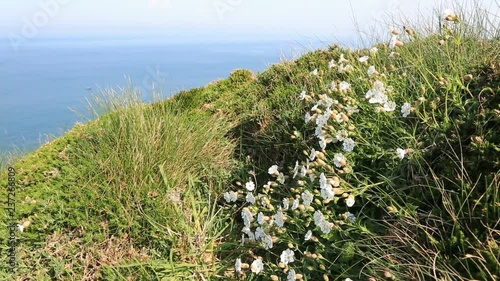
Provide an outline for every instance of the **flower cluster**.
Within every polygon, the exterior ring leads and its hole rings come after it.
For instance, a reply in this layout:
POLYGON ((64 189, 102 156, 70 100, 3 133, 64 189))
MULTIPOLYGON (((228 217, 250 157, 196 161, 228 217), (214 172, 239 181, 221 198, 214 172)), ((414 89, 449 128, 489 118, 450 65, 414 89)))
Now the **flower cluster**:
MULTIPOLYGON (((373 57, 378 56, 379 48, 373 47, 367 54, 352 58, 352 54, 342 54, 328 63, 328 71, 341 76, 354 71, 365 73, 364 81, 369 81, 369 89, 364 95, 364 99, 358 99, 353 85, 354 81, 334 80, 323 86, 320 95, 308 89, 301 90, 298 94, 298 98, 311 106, 304 116, 305 125, 314 128, 314 137, 318 140, 317 145, 304 152, 305 158, 296 160, 288 175, 286 170, 274 164, 266 170, 272 179, 260 187, 252 179, 245 183, 243 190, 225 192, 224 199, 229 203, 238 202, 238 195, 243 193, 245 207, 241 208, 241 217, 243 221, 242 238, 243 245, 272 252, 281 251, 278 265, 265 260, 260 256, 254 256, 251 264, 243 267, 240 257, 236 261, 235 266, 236 272, 241 272, 245 267, 250 269, 253 274, 260 274, 266 267, 266 272, 275 272, 280 269, 288 281, 302 278, 299 269, 306 259, 311 258, 315 259, 318 255, 305 249, 293 250, 302 244, 319 246, 307 246, 313 249, 325 248, 332 235, 346 227, 353 227, 360 222, 356 213, 356 201, 363 198, 362 191, 348 183, 345 176, 353 173, 352 159, 362 145, 356 141, 363 138, 362 132, 357 131, 353 120, 370 105, 377 105, 379 113, 395 111, 398 105, 390 96, 395 96, 393 87, 387 84, 386 74, 380 74, 374 65, 369 65, 373 57), (280 187, 280 191, 275 193, 276 187, 280 187), (284 195, 279 199, 278 194, 284 195)), ((408 118, 414 109, 409 101, 401 104, 401 117, 408 118)), ((396 148, 392 153, 400 159, 404 159, 409 149, 396 148)), ((394 31, 389 46, 393 48, 402 46, 394 31)), ((324 70, 315 68, 309 74, 323 78, 324 70)), ((278 280, 277 276, 272 274, 272 280, 278 280)))

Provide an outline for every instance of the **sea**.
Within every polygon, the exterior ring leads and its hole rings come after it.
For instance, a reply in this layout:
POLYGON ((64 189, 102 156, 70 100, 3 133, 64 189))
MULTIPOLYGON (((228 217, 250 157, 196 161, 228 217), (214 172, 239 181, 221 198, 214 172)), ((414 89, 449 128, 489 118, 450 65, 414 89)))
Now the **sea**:
POLYGON ((296 40, 232 42, 167 42, 144 38, 58 38, 39 38, 25 42, 20 46, 13 46, 9 40, 0 39, 0 154, 14 151, 25 153, 35 150, 43 143, 68 131, 78 122, 86 122, 88 116, 87 101, 106 90, 113 89, 119 92, 123 88, 133 88, 142 92, 145 102, 151 102, 154 92, 159 94, 161 98, 167 98, 181 91, 203 86, 216 79, 228 77, 233 70, 240 68, 250 69, 256 73, 263 71, 271 65, 280 61, 294 59, 308 51, 327 47, 328 43, 296 40))

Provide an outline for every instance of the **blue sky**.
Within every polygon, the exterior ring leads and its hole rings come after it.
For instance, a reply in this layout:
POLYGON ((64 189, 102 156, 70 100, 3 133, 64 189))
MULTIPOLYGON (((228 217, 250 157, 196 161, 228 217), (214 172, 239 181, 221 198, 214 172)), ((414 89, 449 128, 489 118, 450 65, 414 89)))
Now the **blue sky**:
MULTIPOLYGON (((224 38, 231 35, 237 38, 253 37, 258 38, 299 37, 352 36, 356 29, 367 30, 370 25, 379 25, 389 19, 390 15, 398 17, 402 15, 410 19, 432 14, 433 9, 453 8, 452 1, 418 0, 344 0, 340 1, 328 0, 15 0, 0 0, 0 34, 7 36, 8 34, 29 35, 36 33, 36 36, 65 35, 91 35, 174 34, 185 37, 188 33, 192 38, 207 36, 224 38), (354 18, 359 25, 354 26, 354 18)), ((483 0, 483 6, 490 9, 495 8, 498 14, 498 0, 483 0)))

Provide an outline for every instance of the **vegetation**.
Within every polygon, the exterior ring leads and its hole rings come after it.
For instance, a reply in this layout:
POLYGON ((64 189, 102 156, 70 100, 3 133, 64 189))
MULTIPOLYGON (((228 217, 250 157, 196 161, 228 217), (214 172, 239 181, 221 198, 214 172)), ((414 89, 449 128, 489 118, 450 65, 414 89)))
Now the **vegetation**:
MULTIPOLYGON (((426 30, 406 24, 405 30, 394 30, 389 43, 380 43, 369 49, 351 50, 335 46, 306 54, 297 60, 274 65, 256 76, 246 70, 236 70, 228 78, 197 89, 182 92, 168 100, 144 105, 136 93, 105 93, 104 98, 97 98, 91 109, 97 119, 73 130, 36 151, 10 163, 17 170, 16 213, 24 232, 18 232, 18 272, 13 276, 8 273, 7 254, 1 255, 2 279, 37 280, 356 280, 494 280, 500 279, 500 168, 500 42, 497 24, 481 20, 481 15, 456 15, 448 11, 437 30, 426 30)), ((0 229, 2 254, 7 252, 8 221, 3 220, 0 229)), ((2 170, 0 185, 7 186, 7 172, 2 170)), ((6 190, 2 189, 0 196, 7 197, 6 190)))

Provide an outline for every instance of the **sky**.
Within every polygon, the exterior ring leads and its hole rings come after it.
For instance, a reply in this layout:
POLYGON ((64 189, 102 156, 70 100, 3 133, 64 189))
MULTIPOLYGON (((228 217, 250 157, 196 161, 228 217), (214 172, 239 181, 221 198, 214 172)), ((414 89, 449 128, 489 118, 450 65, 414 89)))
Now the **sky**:
MULTIPOLYGON (((161 34, 182 37, 190 37, 194 40, 206 38, 219 39, 233 38, 242 40, 246 38, 261 38, 320 37, 335 36, 340 38, 353 35, 356 30, 368 30, 370 26, 377 25, 387 21, 393 16, 415 19, 430 15, 437 10, 453 8, 452 1, 418 0, 239 0, 15 0, 0 0, 0 35, 9 38, 17 36, 29 39, 36 36, 123 35, 156 35, 161 34)), ((499 0, 483 0, 482 5, 498 14, 499 0)))

